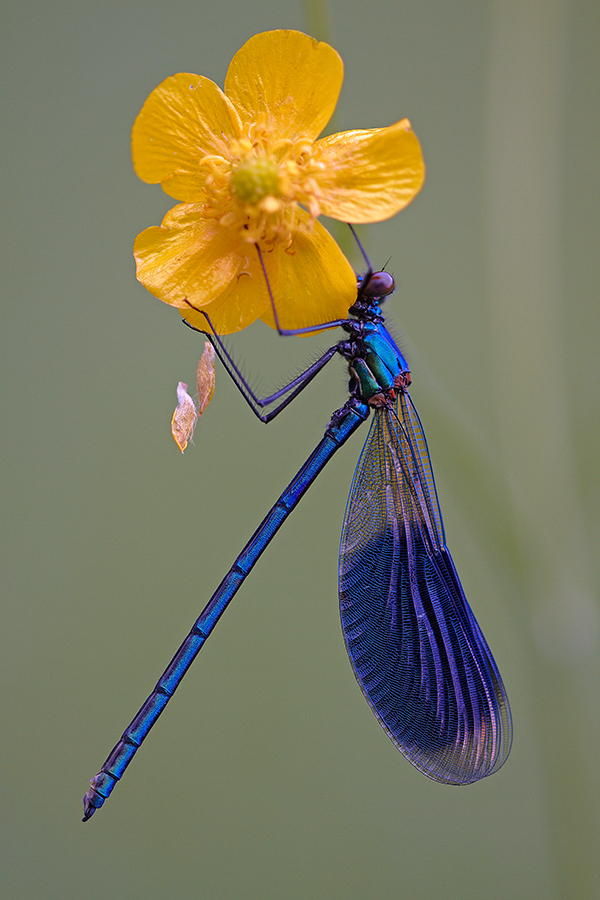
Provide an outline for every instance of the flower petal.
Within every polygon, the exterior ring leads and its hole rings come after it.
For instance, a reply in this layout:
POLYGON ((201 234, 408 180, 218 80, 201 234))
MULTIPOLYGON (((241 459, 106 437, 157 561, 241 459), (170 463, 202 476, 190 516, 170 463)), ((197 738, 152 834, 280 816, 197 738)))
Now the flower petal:
MULTIPOLYGON (((264 274, 255 249, 252 245, 245 245, 248 254, 240 271, 223 293, 210 303, 202 307, 209 317, 213 329, 220 335, 230 334, 242 330, 250 325, 270 307, 270 300, 264 274)), ((181 314, 192 326, 207 332, 207 320, 202 314, 193 309, 180 309, 181 314)), ((270 282, 278 283, 278 260, 273 260, 270 269, 270 282)))
MULTIPOLYGON (((268 257, 265 262, 281 328, 290 330, 308 327, 347 317, 349 308, 356 300, 357 286, 355 273, 333 238, 319 222, 313 221, 305 211, 300 208, 298 218, 298 229, 289 250, 275 250, 271 256, 279 255, 279 283, 274 287, 271 272, 272 259, 268 257)), ((270 305, 261 316, 262 320, 271 326, 276 327, 270 305)))
MULTIPOLYGON (((262 269, 257 258, 252 265, 242 270, 221 295, 203 308, 210 320, 210 324, 218 334, 232 334, 237 331, 242 331, 258 319, 270 306, 270 299, 262 269)), ((206 318, 194 309, 181 309, 180 313, 191 325, 204 331, 208 331, 206 318)))
POLYGON ((354 131, 332 135, 317 142, 315 146, 316 157, 324 167, 317 177, 321 194, 319 202, 322 213, 343 221, 353 223, 365 223, 381 221, 391 217, 411 202, 423 185, 425 168, 419 143, 408 120, 404 119, 387 128, 354 131))
POLYGON ((241 264, 240 257, 227 232, 212 220, 202 217, 202 207, 197 204, 180 204, 168 212, 160 227, 152 226, 137 236, 134 247, 137 279, 152 293, 164 302, 183 309, 188 309, 188 302, 198 307, 205 306, 222 293, 235 277, 241 264))
POLYGON ((343 64, 341 58, 333 48, 300 32, 287 30, 277 30, 258 34, 248 40, 232 59, 225 81, 225 92, 246 122, 254 122, 262 114, 270 128, 280 137, 293 139, 300 135, 313 139, 319 135, 333 114, 343 82, 343 64))
POLYGON ((203 198, 202 187, 205 175, 198 165, 203 156, 213 154, 224 156, 229 154, 229 138, 240 136, 240 123, 234 107, 220 89, 208 78, 187 73, 180 73, 165 80, 150 94, 136 120, 132 132, 132 153, 135 171, 141 179, 149 183, 161 183, 167 194, 177 199, 192 201, 203 198))

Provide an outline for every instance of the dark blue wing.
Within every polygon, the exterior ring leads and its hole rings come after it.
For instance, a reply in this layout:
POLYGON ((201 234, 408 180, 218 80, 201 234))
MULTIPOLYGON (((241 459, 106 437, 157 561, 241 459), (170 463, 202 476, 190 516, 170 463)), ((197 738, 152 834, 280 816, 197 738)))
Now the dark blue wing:
POLYGON ((396 746, 417 769, 436 781, 455 784, 473 783, 497 770, 507 758, 513 737, 509 704, 499 671, 466 599, 447 548, 427 445, 420 421, 408 394, 400 394, 395 410, 377 409, 353 480, 342 534, 339 572, 341 621, 347 648, 359 685, 377 718, 396 746))

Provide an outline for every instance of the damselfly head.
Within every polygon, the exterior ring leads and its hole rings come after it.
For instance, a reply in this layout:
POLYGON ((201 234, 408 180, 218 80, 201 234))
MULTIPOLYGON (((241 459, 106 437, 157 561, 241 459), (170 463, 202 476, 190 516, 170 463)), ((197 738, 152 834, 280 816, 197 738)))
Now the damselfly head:
POLYGON ((395 288, 395 283, 393 277, 390 273, 383 271, 373 273, 365 278, 359 287, 359 295, 371 299, 384 297, 390 294, 395 288))

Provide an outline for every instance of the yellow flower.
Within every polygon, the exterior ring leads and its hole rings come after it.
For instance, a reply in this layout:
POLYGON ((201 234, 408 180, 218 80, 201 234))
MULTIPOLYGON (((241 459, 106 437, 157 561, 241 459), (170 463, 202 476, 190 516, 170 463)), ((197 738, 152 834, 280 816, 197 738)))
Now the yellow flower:
POLYGON ((147 183, 159 183, 168 195, 182 202, 167 213, 160 227, 148 228, 137 237, 134 250, 138 278, 156 297, 178 308, 192 324, 205 329, 207 320, 194 309, 205 309, 218 333, 239 331, 259 318, 274 326, 269 295, 257 247, 262 255, 282 328, 295 329, 345 317, 356 296, 355 274, 334 240, 317 220, 320 213, 352 224, 386 220, 408 204, 423 185, 424 167, 419 143, 406 119, 386 128, 350 131, 316 140, 333 114, 343 80, 343 63, 334 49, 297 31, 281 30, 254 35, 234 56, 227 73, 224 92, 206 77, 183 73, 168 78, 151 93, 132 127, 132 150, 135 172, 147 183))

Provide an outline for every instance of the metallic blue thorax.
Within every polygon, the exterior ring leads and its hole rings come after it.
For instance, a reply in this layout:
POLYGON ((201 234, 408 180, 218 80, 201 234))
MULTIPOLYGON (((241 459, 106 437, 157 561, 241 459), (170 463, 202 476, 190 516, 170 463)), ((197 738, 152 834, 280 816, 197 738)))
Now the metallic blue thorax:
POLYGON ((372 303, 372 321, 350 321, 346 327, 351 333, 351 339, 340 344, 340 350, 348 361, 352 378, 351 393, 373 406, 389 405, 393 400, 395 390, 401 390, 410 384, 410 372, 407 361, 383 323, 380 307, 372 303))

